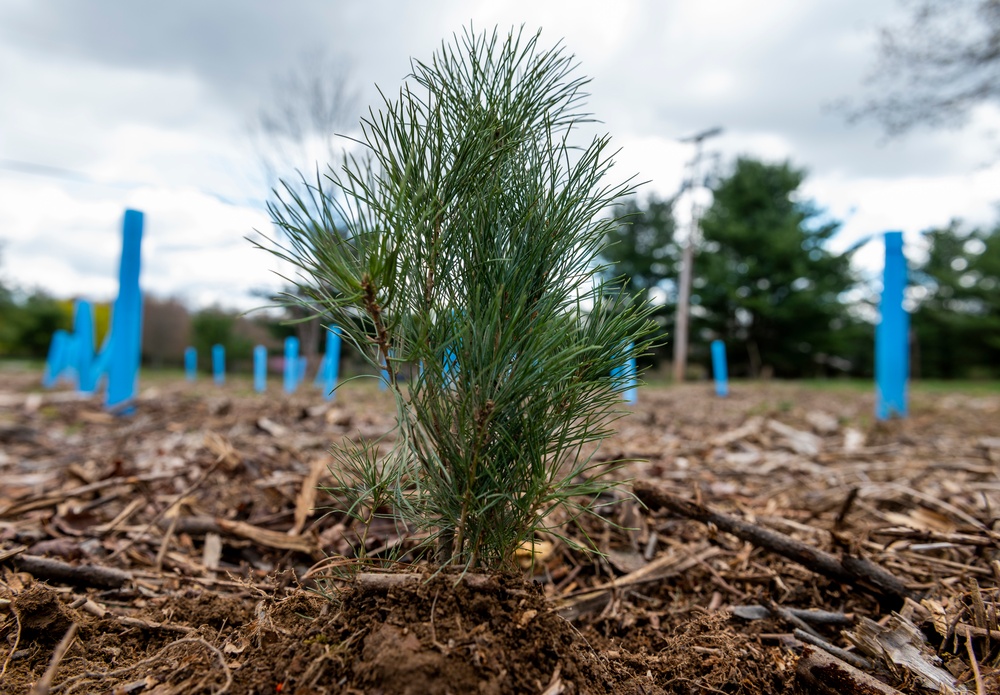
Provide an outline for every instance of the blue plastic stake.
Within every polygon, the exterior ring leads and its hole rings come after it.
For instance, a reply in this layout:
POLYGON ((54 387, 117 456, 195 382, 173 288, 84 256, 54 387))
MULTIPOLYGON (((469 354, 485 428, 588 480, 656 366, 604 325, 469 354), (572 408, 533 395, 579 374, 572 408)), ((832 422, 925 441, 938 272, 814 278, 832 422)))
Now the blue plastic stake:
POLYGON ((226 370, 225 359, 225 348, 220 343, 212 346, 212 357, 213 377, 216 384, 221 385, 225 383, 225 374, 226 370))
POLYGON ((262 345, 257 345, 254 349, 254 387, 256 392, 262 393, 266 390, 267 368, 267 349, 262 345))
POLYGON ((880 421, 895 417, 906 417, 908 411, 907 398, 909 367, 909 316, 903 305, 907 274, 906 262, 903 252, 902 232, 885 232, 885 262, 883 278, 883 288, 879 307, 880 319, 876 332, 875 374, 876 378, 876 416, 880 421))
POLYGON ((197 376, 197 350, 192 346, 190 346, 185 349, 184 357, 186 380, 192 382, 196 380, 197 376))
POLYGON ((457 387, 457 381, 460 370, 458 358, 456 352, 451 348, 447 348, 445 352, 442 374, 442 380, 444 385, 449 388, 457 387))
POLYGON ((335 390, 339 374, 339 369, 341 346, 341 339, 338 328, 330 325, 327 330, 326 341, 326 353, 318 373, 322 376, 323 390, 326 400, 333 400, 335 396, 335 390))
POLYGON ((79 373, 77 368, 79 351, 79 345, 81 341, 75 333, 71 333, 67 335, 65 351, 65 360, 61 377, 66 380, 69 385, 78 389, 79 387, 79 373))
POLYGON ((67 364, 69 335, 64 329, 58 329, 53 333, 49 348, 43 380, 43 386, 47 388, 53 387, 57 382, 62 372, 65 368, 67 364))
MULTIPOLYGON (((381 360, 381 365, 379 385, 380 390, 388 390, 391 379, 390 375, 386 367, 386 363, 384 359, 381 360)), ((394 356, 391 350, 389 356, 390 359, 394 356)))
POLYGON ((296 391, 298 380, 299 362, 298 358, 299 346, 299 339, 293 336, 289 336, 285 340, 284 381, 284 389, 286 393, 291 394, 296 391))
POLYGON ((308 358, 305 356, 299 356, 297 365, 296 376, 296 386, 297 386, 305 381, 308 369, 308 358))
POLYGON ((111 346, 113 342, 111 333, 109 330, 106 335, 100 351, 96 355, 92 367, 95 383, 95 390, 101 387, 101 379, 108 376, 112 350, 111 346))
POLYGON ((92 306, 88 301, 78 300, 75 305, 74 328, 76 343, 75 365, 78 377, 78 388, 81 393, 92 394, 95 389, 97 378, 94 368, 95 357, 94 350, 94 322, 92 306))
POLYGON ((714 340, 711 344, 712 361, 716 395, 720 397, 725 397, 729 394, 727 363, 725 344, 722 340, 714 340))
POLYGON ((389 373, 385 367, 385 363, 383 359, 382 365, 382 369, 380 371, 381 379, 380 377, 379 384, 380 390, 387 390, 389 386, 390 381, 390 377, 389 373))
MULTIPOLYGON (((631 357, 626 360, 624 364, 612 369, 611 377, 615 380, 617 386, 624 386, 622 393, 624 401, 631 406, 637 403, 637 367, 635 357, 631 357)), ((634 350, 634 344, 628 343, 627 352, 630 353, 634 350)))
POLYGON ((112 313, 110 350, 108 368, 108 386, 105 405, 123 414, 134 412, 134 406, 126 405, 134 399, 138 383, 141 343, 142 301, 139 284, 144 216, 142 212, 126 209, 123 227, 123 241, 119 275, 119 291, 112 313))

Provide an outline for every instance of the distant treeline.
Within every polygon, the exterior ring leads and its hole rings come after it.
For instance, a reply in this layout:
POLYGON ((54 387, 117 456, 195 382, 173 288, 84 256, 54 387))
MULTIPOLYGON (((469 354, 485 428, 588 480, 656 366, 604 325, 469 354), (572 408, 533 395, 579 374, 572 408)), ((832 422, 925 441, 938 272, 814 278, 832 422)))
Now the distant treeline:
MULTIPOLYGON (((192 312, 180 301, 146 296, 144 300, 143 318, 142 359, 144 365, 158 368, 179 367, 183 365, 185 349, 189 346, 197 348, 202 368, 209 369, 211 346, 221 343, 226 349, 227 361, 232 369, 250 368, 253 346, 263 344, 272 350, 280 350, 284 337, 296 334, 296 327, 283 324, 281 317, 263 316, 251 319, 236 312, 215 307, 192 312)), ((46 357, 52 334, 57 329, 71 330, 75 303, 65 299, 56 299, 41 291, 19 291, 0 286, 0 357, 38 359, 46 357)), ((95 348, 99 349, 110 324, 110 305, 98 303, 94 307, 96 342, 95 348)), ((321 347, 316 329, 316 340, 311 346, 313 356, 321 347)))
MULTIPOLYGON (((763 377, 871 376, 873 369, 873 344, 881 277, 861 276, 850 261, 861 245, 836 255, 827 243, 841 226, 799 193, 806 173, 788 164, 739 158, 727 174, 712 181, 713 201, 704 214, 695 258, 691 299, 691 366, 696 372, 707 373, 710 362, 709 343, 716 338, 726 341, 731 373, 738 376, 763 377)), ((1000 228, 968 229, 956 222, 944 228, 924 231, 921 247, 905 249, 910 262, 907 304, 912 314, 911 359, 913 376, 928 378, 1000 378, 1000 228)), ((661 348, 651 357, 658 365, 671 357, 683 235, 678 239, 673 200, 632 201, 622 212, 627 216, 607 253, 609 275, 630 278, 629 291, 648 296, 659 305, 656 317, 663 329, 661 348)), ((881 254, 881 233, 872 240, 881 254)))
MULTIPOLYGON (((733 376, 794 378, 872 375, 874 334, 880 278, 859 275, 850 262, 860 246, 836 255, 828 243, 841 225, 799 194, 806 173, 788 164, 740 158, 726 175, 712 182, 713 202, 703 215, 695 260, 692 290, 690 364, 695 376, 709 373, 709 342, 724 339, 733 376)), ((1000 378, 1000 227, 969 230, 957 221, 947 227, 924 231, 922 248, 907 248, 910 265, 908 307, 912 313, 911 360, 913 375, 925 378, 1000 378)), ((186 346, 195 345, 206 368, 212 344, 224 344, 232 369, 249 368, 253 346, 260 343, 278 351, 285 336, 298 334, 307 357, 322 351, 323 332, 315 321, 288 325, 284 320, 301 316, 259 316, 251 319, 216 307, 192 312, 178 300, 146 297, 143 321, 143 363, 155 367, 180 367, 186 346)), ((657 306, 656 318, 662 328, 660 346, 650 357, 654 367, 666 368, 671 352, 683 236, 678 239, 673 200, 652 199, 629 202, 606 255, 609 276, 628 278, 628 292, 649 297, 657 306)), ((0 357, 44 358, 54 330, 71 328, 73 304, 38 291, 22 291, 0 283, 0 357)), ((109 307, 95 306, 98 342, 108 328, 109 307)))

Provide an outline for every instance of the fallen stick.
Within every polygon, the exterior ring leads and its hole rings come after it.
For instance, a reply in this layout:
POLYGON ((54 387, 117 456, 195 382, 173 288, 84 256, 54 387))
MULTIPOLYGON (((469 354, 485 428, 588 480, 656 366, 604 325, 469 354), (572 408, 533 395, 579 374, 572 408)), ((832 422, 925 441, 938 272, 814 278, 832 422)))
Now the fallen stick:
POLYGON ((115 618, 119 623, 128 627, 136 627, 145 630, 161 630, 189 635, 193 635, 197 633, 196 629, 191 627, 175 624, 153 622, 127 616, 117 616, 116 614, 115 618))
POLYGON ((945 533, 926 530, 920 530, 903 527, 891 527, 871 531, 872 536, 882 536, 929 543, 936 542, 944 542, 956 545, 962 545, 984 547, 995 547, 1000 546, 1000 542, 996 538, 962 533, 945 533))
POLYGON ((320 550, 315 542, 303 536, 291 536, 285 533, 262 528, 245 522, 228 520, 216 517, 202 516, 178 518, 174 527, 175 533, 201 534, 216 533, 245 539, 270 548, 295 551, 315 556, 320 550))
POLYGON ((311 463, 309 472, 303 480, 301 489, 297 496, 294 517, 294 524, 287 535, 299 536, 302 531, 309 516, 313 514, 319 482, 323 474, 328 470, 329 462, 327 458, 319 457, 311 463))
POLYGON ((840 648, 813 634, 797 629, 793 631, 793 636, 800 641, 817 647, 847 663, 856 668, 864 670, 870 670, 874 668, 873 663, 864 657, 852 652, 840 648))
POLYGON ((806 685, 810 686, 808 692, 826 695, 903 695, 900 691, 865 673, 825 651, 806 646, 796 668, 797 677, 806 685))
POLYGON ((867 590, 875 595, 890 597, 901 603, 907 598, 918 600, 917 596, 907 588, 903 581, 880 566, 866 559, 848 556, 841 559, 780 533, 711 510, 706 507, 670 494, 646 481, 636 481, 633 488, 636 495, 650 510, 667 509, 674 513, 707 524, 712 524, 721 530, 732 534, 743 540, 792 560, 813 571, 840 582, 847 583, 867 590))
POLYGON ((987 629, 963 623, 958 623, 955 627, 955 632, 966 637, 968 639, 972 637, 987 637, 993 640, 1000 640, 1000 630, 987 629))
POLYGON ((785 608, 768 600, 766 607, 776 616, 795 627, 793 634, 800 632, 809 635, 822 640, 822 636, 801 618, 793 614, 785 608))
MULTIPOLYGON (((850 626, 855 624, 855 615, 814 609, 802 609, 786 607, 787 611, 811 624, 850 626)), ((766 606, 752 604, 748 605, 731 606, 731 611, 734 615, 745 620, 760 620, 770 617, 771 612, 766 606)))
POLYGON ((11 560, 17 569, 32 574, 35 578, 69 583, 94 587, 114 589, 119 588, 132 580, 132 575, 128 572, 119 569, 88 564, 80 565, 73 565, 54 559, 25 554, 20 554, 11 560))

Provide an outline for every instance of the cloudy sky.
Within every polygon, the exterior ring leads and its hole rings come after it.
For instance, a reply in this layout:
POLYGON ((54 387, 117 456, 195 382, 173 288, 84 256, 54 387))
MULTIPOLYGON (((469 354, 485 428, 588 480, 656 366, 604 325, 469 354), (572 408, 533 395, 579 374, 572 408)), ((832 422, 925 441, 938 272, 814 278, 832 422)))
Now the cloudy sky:
MULTIPOLYGON (((1000 175, 991 133, 1000 123, 997 111, 983 110, 960 132, 917 131, 904 139, 886 142, 875 125, 850 126, 828 106, 839 99, 859 97, 874 63, 877 29, 900 14, 898 0, 713 0, 521 1, 426 0, 419 2, 304 0, 174 0, 164 3, 117 0, 86 4, 72 0, 0 0, 0 276, 7 282, 100 301, 114 296, 122 211, 130 207, 146 212, 142 284, 147 292, 182 298, 193 306, 217 304, 245 309, 259 304, 252 290, 278 287, 275 262, 244 239, 256 230, 270 232, 264 202, 268 185, 248 126, 262 106, 274 101, 274 81, 319 53, 341 59, 358 94, 357 115, 379 101, 375 85, 392 94, 403 83, 411 57, 427 58, 442 41, 466 26, 541 29, 543 46, 562 39, 592 80, 590 106, 621 149, 616 172, 649 180, 645 193, 669 196, 679 187, 692 149, 677 139, 716 125, 726 130, 710 144, 724 163, 740 153, 791 162, 811 172, 804 192, 844 225, 834 244, 842 249, 863 236, 900 228, 915 242, 920 230, 958 218, 981 225, 995 221, 1000 175)), ((880 250, 872 243, 861 260, 877 265, 880 250)))

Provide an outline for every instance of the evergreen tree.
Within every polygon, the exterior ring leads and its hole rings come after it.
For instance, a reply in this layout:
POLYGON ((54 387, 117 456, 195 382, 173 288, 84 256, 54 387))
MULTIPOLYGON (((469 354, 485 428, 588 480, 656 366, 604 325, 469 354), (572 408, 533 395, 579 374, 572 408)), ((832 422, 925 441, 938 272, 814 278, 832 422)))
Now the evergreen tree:
POLYGON ((770 372, 785 378, 827 372, 828 366, 847 367, 844 357, 850 350, 850 339, 861 328, 848 316, 840 295, 853 285, 849 255, 833 255, 826 246, 840 224, 825 219, 813 203, 801 200, 798 192, 806 173, 786 163, 772 164, 745 157, 737 160, 731 174, 713 186, 714 201, 702 220, 703 245, 696 259, 692 295, 692 335, 705 343, 718 337, 728 342, 731 370, 755 376, 770 372))
POLYGON ((956 221, 945 228, 931 229, 924 233, 928 243, 927 258, 914 269, 913 279, 917 287, 914 295, 919 302, 911 320, 917 343, 914 364, 916 373, 926 378, 964 378, 1000 374, 1000 243, 1000 230, 963 232, 956 221))

